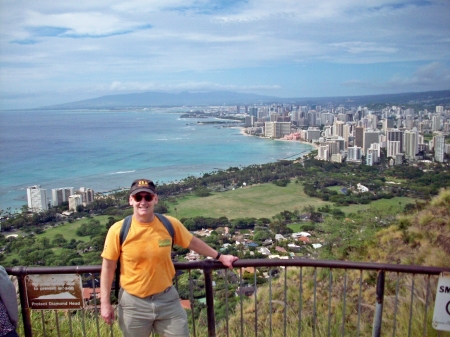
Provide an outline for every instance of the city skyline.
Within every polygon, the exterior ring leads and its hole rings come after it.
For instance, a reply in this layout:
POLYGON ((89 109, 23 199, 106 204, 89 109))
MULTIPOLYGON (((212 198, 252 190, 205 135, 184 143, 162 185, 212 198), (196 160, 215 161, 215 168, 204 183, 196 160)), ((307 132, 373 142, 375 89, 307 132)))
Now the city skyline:
POLYGON ((18 2, 1 2, 0 7, 0 109, 23 109, 70 102, 109 95, 151 91, 172 92, 190 91, 194 92, 224 90, 282 97, 313 97, 382 94, 450 89, 450 26, 448 22, 450 7, 447 1, 402 1, 382 0, 362 2, 353 0, 338 2, 329 0, 311 1, 177 1, 127 1, 59 3, 43 0, 27 3, 26 9, 18 2))

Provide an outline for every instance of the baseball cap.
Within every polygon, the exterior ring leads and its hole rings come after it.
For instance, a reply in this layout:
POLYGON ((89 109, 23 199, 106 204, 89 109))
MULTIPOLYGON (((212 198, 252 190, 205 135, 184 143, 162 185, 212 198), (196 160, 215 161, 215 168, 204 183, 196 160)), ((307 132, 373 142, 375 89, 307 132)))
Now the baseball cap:
POLYGON ((152 180, 142 179, 137 179, 133 181, 133 182, 130 189, 130 194, 131 196, 137 194, 135 193, 143 192, 147 192, 152 194, 156 194, 156 189, 155 185, 152 180))

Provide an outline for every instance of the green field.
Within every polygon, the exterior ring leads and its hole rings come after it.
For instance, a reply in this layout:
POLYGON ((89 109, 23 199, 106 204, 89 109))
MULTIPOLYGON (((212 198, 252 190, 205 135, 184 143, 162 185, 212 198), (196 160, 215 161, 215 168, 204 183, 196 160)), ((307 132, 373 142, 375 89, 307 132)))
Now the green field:
POLYGON ((344 188, 344 186, 340 186, 341 185, 337 186, 333 186, 327 187, 328 190, 335 191, 342 194, 342 188, 344 188))
MULTIPOLYGON (((304 192, 302 184, 297 184, 292 182, 285 187, 279 187, 270 183, 266 184, 249 186, 231 191, 215 193, 208 197, 202 197, 189 196, 178 199, 176 203, 169 204, 169 214, 181 218, 189 218, 197 216, 212 217, 219 217, 224 216, 230 219, 250 217, 259 218, 265 217, 270 218, 284 210, 293 211, 297 210, 302 211, 303 207, 310 205, 318 208, 328 204, 333 207, 332 203, 309 197, 304 192)), ((396 214, 400 212, 407 203, 414 203, 414 199, 401 197, 390 199, 383 199, 375 201, 368 205, 352 205, 344 207, 338 207, 347 214, 355 213, 359 210, 365 210, 371 207, 377 210, 389 210, 391 214, 396 214)))
MULTIPOLYGON (((77 229, 84 223, 88 223, 91 218, 85 218, 69 223, 67 222, 56 227, 47 229, 42 233, 35 236, 38 238, 44 237, 52 240, 56 234, 62 234, 67 241, 74 239, 80 241, 86 242, 90 240, 90 236, 78 236, 76 233, 77 229)), ((95 220, 100 221, 100 226, 105 226, 106 223, 109 216, 105 215, 95 216, 95 220)))
POLYGON ((355 213, 359 211, 370 210, 380 211, 385 212, 396 215, 402 211, 406 204, 410 203, 414 204, 417 199, 406 197, 395 197, 391 199, 382 199, 374 201, 369 204, 363 205, 351 205, 344 207, 339 208, 347 215, 351 213, 355 213))
POLYGON ((269 218, 284 210, 288 210, 292 211, 297 210, 301 211, 304 206, 313 205, 320 207, 330 203, 322 201, 318 199, 311 198, 304 193, 302 184, 291 183, 284 187, 279 187, 273 184, 269 183, 248 186, 230 191, 213 193, 210 197, 201 197, 189 196, 178 199, 177 204, 170 204, 169 214, 181 218, 185 217, 188 218, 197 216, 214 217, 220 217, 224 216, 230 219, 251 217, 258 218, 264 217, 269 218))

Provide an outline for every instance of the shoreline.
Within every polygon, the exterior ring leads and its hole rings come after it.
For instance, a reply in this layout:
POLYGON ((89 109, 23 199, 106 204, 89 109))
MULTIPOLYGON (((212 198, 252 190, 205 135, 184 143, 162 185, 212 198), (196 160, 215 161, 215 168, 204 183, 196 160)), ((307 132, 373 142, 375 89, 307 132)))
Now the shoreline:
MULTIPOLYGON (((294 142, 307 145, 311 145, 313 149, 317 150, 319 147, 317 144, 308 142, 307 141, 297 140, 279 139, 274 139, 263 137, 258 137, 260 138, 268 140, 280 141, 289 142, 294 142)), ((245 132, 245 128, 243 127, 234 127, 240 129, 240 134, 250 137, 256 137, 245 132)))
MULTIPOLYGON (((108 142, 108 132, 113 132, 115 128, 100 128, 95 137, 95 146, 88 151, 78 151, 86 145, 69 143, 63 154, 57 152, 61 145, 58 139, 70 136, 72 132, 61 135, 49 132, 46 138, 46 148, 55 150, 48 155, 42 157, 40 149, 26 156, 16 157, 10 150, 6 151, 7 142, 3 143, 5 148, 4 155, 10 155, 9 165, 4 166, 5 176, 0 187, 0 210, 19 211, 27 202, 26 187, 38 185, 47 191, 47 198, 51 200, 51 189, 72 185, 76 190, 81 186, 86 186, 99 193, 105 193, 126 186, 138 176, 149 176, 159 183, 173 183, 191 176, 198 176, 213 171, 218 167, 225 169, 231 166, 245 166, 261 163, 275 162, 280 158, 284 158, 291 154, 304 151, 296 157, 308 154, 315 146, 303 147, 302 151, 295 151, 298 146, 294 143, 283 143, 287 146, 276 146, 282 144, 259 141, 257 137, 238 140, 240 136, 248 136, 238 124, 229 128, 228 132, 217 130, 213 125, 201 127, 186 126, 186 121, 178 119, 177 114, 158 113, 160 114, 145 114, 137 116, 143 126, 151 121, 150 125, 166 125, 167 127, 150 127, 152 137, 149 137, 148 126, 138 128, 138 133, 130 140, 121 132, 116 133, 120 151, 104 151, 108 142), (222 150, 205 157, 212 157, 199 162, 190 158, 204 154, 196 150, 202 148, 202 141, 210 138, 213 145, 222 150), (137 154, 143 154, 143 157, 121 151, 127 141, 137 154), (153 164, 154 156, 165 156, 170 152, 170 160, 160 160, 157 164, 153 164), (31 177, 27 172, 33 166, 38 167, 31 177), (230 138, 230 144, 222 138, 233 134, 238 136, 230 138), (51 170, 45 169, 48 161, 52 163, 51 170), (152 155, 148 154, 148 146, 152 146, 152 155), (186 143, 193 144, 192 148, 187 148, 186 143), (84 154, 90 151, 96 156, 84 154), (78 159, 73 161, 74 155, 78 159), (106 161, 110 165, 103 165, 106 161), (69 168, 73 173, 69 174, 69 168)), ((50 130, 47 120, 32 116, 28 117, 28 123, 22 131, 27 133, 27 127, 36 126, 50 130)), ((103 117, 95 112, 85 112, 93 127, 100 125, 103 117)), ((129 121, 129 114, 123 112, 115 114, 113 120, 118 122, 129 121)), ((16 125, 17 114, 13 114, 5 121, 6 125, 16 125)), ((68 112, 64 119, 78 114, 74 112, 68 112)), ((59 111, 50 111, 49 116, 56 115, 59 111)), ((15 144, 11 143, 8 149, 15 149, 15 144)), ((5 139, 8 140, 11 133, 5 133, 5 139)), ((79 119, 75 126, 81 124, 79 119)))

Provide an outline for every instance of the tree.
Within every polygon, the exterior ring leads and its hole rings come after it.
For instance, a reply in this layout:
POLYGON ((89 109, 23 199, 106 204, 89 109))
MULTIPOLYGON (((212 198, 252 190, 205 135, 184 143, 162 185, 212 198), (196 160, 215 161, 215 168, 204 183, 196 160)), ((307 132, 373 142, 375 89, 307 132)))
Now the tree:
POLYGON ((67 243, 67 241, 62 234, 58 233, 56 235, 55 233, 53 240, 52 239, 52 244, 59 246, 62 246, 67 243))
POLYGON ((268 230, 257 230, 259 231, 255 231, 253 237, 253 241, 258 242, 256 243, 262 244, 265 240, 273 238, 272 237, 272 235, 270 231, 268 230))
POLYGON ((116 221, 117 220, 113 217, 108 217, 108 222, 106 224, 106 229, 108 230, 116 221))

